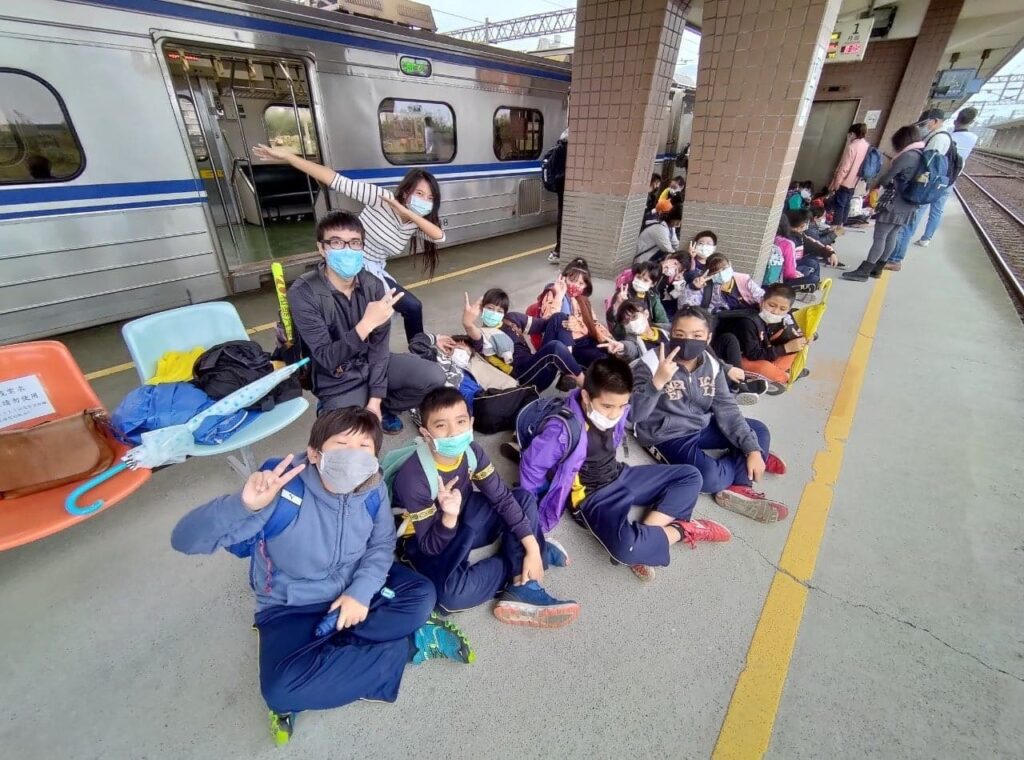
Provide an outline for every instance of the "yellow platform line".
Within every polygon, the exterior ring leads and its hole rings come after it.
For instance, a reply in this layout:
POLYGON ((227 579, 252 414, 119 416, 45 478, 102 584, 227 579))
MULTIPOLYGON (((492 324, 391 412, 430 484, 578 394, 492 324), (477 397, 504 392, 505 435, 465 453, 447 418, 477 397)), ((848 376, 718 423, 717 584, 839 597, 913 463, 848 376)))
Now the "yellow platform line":
MULTIPOLYGON (((541 247, 514 254, 429 279, 419 281, 403 286, 406 290, 411 290, 468 274, 546 251, 551 250, 551 244, 541 247)), ((133 369, 135 366, 133 362, 127 362, 87 373, 84 377, 90 381, 133 369)), ((247 328, 247 334, 251 335, 276 328, 274 321, 247 328)))
POLYGON ((852 426, 890 275, 886 271, 874 287, 866 308, 824 431, 824 447, 816 453, 813 463, 813 477, 803 491, 779 564, 781 571, 775 574, 752 638, 745 664, 736 684, 712 757, 716 760, 745 760, 762 757, 768 749, 809 591, 805 585, 812 578, 833 497, 833 488, 840 474, 845 446, 852 426))

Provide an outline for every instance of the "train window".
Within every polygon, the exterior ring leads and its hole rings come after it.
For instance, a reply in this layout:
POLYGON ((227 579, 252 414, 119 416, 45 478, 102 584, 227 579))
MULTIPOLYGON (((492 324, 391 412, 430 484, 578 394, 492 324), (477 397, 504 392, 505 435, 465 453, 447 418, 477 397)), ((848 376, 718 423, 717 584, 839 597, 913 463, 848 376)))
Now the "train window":
POLYGON ((540 111, 535 109, 515 107, 499 107, 494 113, 494 124, 493 147, 495 155, 500 161, 538 159, 543 147, 543 117, 540 111))
MULTIPOLYGON (((286 149, 299 156, 300 154, 298 127, 293 105, 268 105, 264 111, 264 120, 269 145, 286 149)), ((316 157, 318 153, 311 109, 307 106, 299 105, 297 109, 302 130, 302 151, 306 157, 316 157)))
POLYGON ((34 75, 24 71, 0 67, 0 180, 0 184, 67 181, 81 173, 85 162, 82 150, 63 102, 51 86, 34 75))
POLYGON ((456 133, 454 112, 450 106, 442 102, 415 101, 387 98, 379 104, 378 111, 382 150, 386 159, 393 164, 447 163, 453 161, 456 151, 456 133))
POLYGON ((195 106, 191 99, 179 94, 178 99, 180 109, 185 125, 188 138, 196 161, 201 162, 209 159, 195 106))

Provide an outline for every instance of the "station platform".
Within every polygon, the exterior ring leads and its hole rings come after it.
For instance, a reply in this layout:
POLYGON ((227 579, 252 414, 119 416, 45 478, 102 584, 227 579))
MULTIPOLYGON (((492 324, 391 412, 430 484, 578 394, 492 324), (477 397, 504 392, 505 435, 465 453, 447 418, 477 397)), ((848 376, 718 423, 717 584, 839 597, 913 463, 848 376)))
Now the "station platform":
MULTIPOLYGON (((226 553, 200 558, 177 555, 168 544, 172 526, 191 507, 241 486, 238 477, 218 458, 195 459, 157 472, 136 496, 71 530, 0 555, 1 701, 5 706, 0 745, 10 758, 356 758, 710 757, 845 758, 1021 757, 1024 746, 1024 592, 1024 425, 1024 328, 958 203, 950 201, 939 233, 928 249, 912 247, 902 270, 862 284, 837 280, 809 362, 811 374, 787 393, 743 410, 768 425, 790 474, 766 480, 767 492, 791 505, 790 519, 770 526, 752 522, 701 497, 695 512, 723 522, 735 533, 732 543, 675 549, 671 566, 643 585, 625 568, 612 566, 597 542, 567 519, 554 532, 573 557, 572 567, 549 569, 544 583, 555 596, 580 600, 584 611, 574 626, 551 632, 506 627, 482 607, 456 616, 478 653, 473 665, 431 662, 407 669, 397 704, 364 703, 298 717, 293 741, 281 751, 269 740, 257 678, 256 644, 245 564, 226 553)), ((438 279, 416 287, 430 331, 458 333, 464 292, 504 286, 517 309, 525 308, 557 271, 543 260, 554 232, 542 229, 444 251, 438 279)), ((136 382, 116 324, 62 337, 111 408, 136 382)), ((303 451, 313 412, 257 448, 257 457, 303 451)), ((234 298, 247 326, 272 324, 277 304, 269 291, 234 298)), ((871 244, 869 231, 848 233, 836 244, 842 260, 854 268, 871 244)), ((478 437, 509 481, 516 479, 514 466, 497 453, 502 436, 478 437)), ((405 259, 389 268, 406 285, 425 278, 405 259)), ((611 281, 598 282, 595 305, 611 293, 611 281)), ((384 445, 398 446, 413 436, 406 414, 406 432, 384 445)), ((269 348, 274 334, 264 328, 253 336, 269 348)), ((650 461, 634 442, 629 462, 650 461)), ((396 320, 392 346, 401 348, 404 334, 396 320)))

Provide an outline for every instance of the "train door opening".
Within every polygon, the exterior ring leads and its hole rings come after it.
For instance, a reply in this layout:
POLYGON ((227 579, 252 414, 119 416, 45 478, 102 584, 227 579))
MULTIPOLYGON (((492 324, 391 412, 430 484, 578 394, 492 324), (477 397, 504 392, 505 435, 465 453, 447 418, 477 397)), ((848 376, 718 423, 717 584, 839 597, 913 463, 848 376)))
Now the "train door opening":
POLYGON ((813 101, 792 176, 795 181, 812 180, 817 188, 828 184, 846 146, 846 137, 850 126, 855 122, 860 100, 840 100, 838 101, 813 101))
POLYGON ((205 186, 216 232, 228 271, 240 275, 263 272, 273 260, 315 254, 315 219, 327 211, 327 197, 318 184, 288 164, 257 159, 252 154, 252 146, 261 143, 289 150, 314 162, 322 162, 306 63, 300 59, 248 51, 233 51, 166 42, 163 50, 181 114, 200 177, 205 186))

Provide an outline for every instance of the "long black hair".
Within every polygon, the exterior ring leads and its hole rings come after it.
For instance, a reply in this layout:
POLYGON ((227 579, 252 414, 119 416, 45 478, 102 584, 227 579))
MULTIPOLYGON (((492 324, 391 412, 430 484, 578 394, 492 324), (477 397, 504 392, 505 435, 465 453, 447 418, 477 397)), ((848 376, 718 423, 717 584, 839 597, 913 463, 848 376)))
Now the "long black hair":
MULTIPOLYGON (((421 168, 413 168, 407 172, 395 190, 395 196, 399 203, 406 205, 409 199, 414 193, 420 181, 425 181, 430 188, 433 198, 433 206, 431 211, 423 217, 440 228, 439 208, 441 201, 441 193, 439 184, 433 174, 421 168)), ((438 261, 438 255, 436 243, 428 239, 423 239, 423 268, 432 278, 438 261)), ((418 252, 420 240, 419 236, 415 234, 410 238, 410 253, 415 256, 418 252)))

